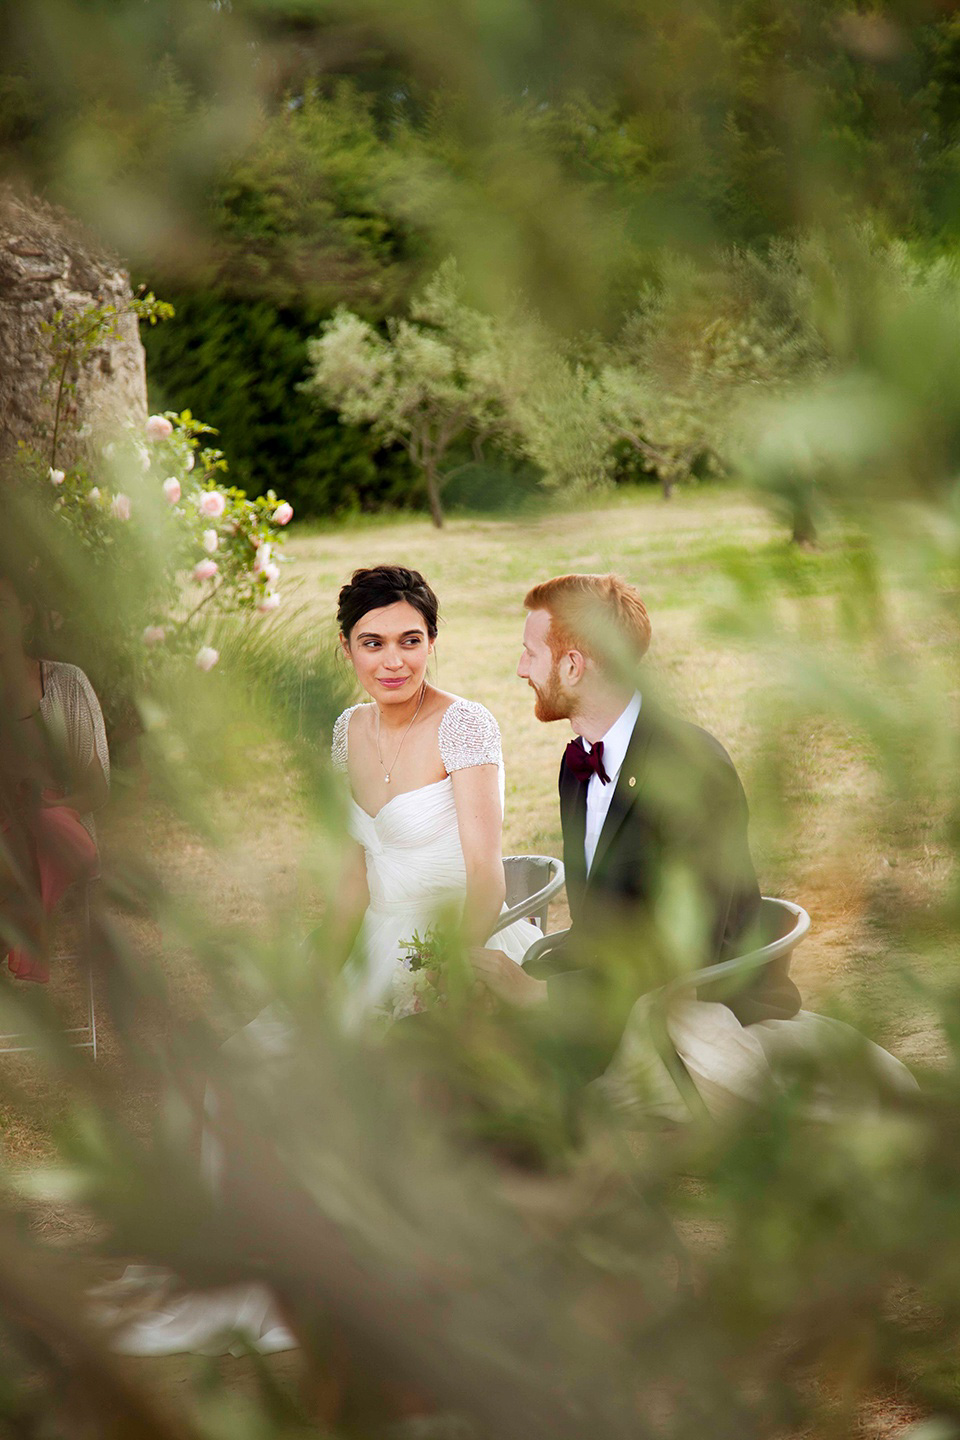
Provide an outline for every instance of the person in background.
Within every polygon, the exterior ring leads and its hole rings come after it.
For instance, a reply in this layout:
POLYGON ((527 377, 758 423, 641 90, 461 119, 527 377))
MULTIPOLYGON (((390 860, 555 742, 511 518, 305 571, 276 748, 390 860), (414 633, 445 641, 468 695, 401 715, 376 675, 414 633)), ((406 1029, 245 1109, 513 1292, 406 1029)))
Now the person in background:
POLYGON ((109 754, 101 708, 87 676, 75 665, 35 657, 27 640, 36 623, 36 608, 22 580, 0 570, 0 883, 4 892, 2 909, 12 922, 12 932, 0 937, 0 956, 6 947, 9 971, 18 979, 44 983, 49 980, 47 922, 61 897, 73 883, 96 876, 99 861, 93 813, 108 800, 109 754))

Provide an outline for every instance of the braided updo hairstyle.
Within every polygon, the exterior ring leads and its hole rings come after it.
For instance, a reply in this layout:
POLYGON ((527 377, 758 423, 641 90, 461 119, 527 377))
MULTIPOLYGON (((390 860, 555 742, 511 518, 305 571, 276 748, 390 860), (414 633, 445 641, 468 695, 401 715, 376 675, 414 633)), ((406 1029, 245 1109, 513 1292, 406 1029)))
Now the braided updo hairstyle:
POLYGON ((349 582, 343 585, 339 593, 337 616, 340 632, 348 642, 353 629, 365 613, 403 601, 409 603, 423 618, 430 640, 436 639, 438 631, 439 607, 437 597, 420 572, 402 566, 385 564, 355 570, 349 582))

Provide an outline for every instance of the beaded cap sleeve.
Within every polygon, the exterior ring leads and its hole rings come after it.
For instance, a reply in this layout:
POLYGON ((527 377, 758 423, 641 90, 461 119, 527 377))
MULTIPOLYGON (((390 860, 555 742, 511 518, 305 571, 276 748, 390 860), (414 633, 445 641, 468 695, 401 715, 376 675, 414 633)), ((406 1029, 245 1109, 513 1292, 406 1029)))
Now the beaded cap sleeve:
POLYGON ((458 698, 448 708, 441 719, 438 731, 438 740, 441 759, 448 774, 458 770, 488 764, 500 764, 502 757, 500 729, 494 717, 482 704, 458 698))
POLYGON ((341 713, 334 725, 331 748, 331 758, 335 769, 342 772, 347 772, 348 752, 348 735, 350 719, 355 711, 362 706, 354 705, 341 713))

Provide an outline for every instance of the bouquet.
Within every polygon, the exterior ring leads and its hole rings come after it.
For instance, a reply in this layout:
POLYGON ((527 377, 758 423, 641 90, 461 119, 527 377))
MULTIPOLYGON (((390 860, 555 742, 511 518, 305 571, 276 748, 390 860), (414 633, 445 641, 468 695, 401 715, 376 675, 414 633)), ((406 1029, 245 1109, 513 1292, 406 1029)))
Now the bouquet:
POLYGON ((421 1013, 441 1002, 444 992, 443 973, 448 959, 441 938, 433 927, 429 927, 422 938, 416 930, 411 938, 400 942, 405 954, 399 962, 393 985, 393 1018, 397 1019, 413 1014, 421 1013))

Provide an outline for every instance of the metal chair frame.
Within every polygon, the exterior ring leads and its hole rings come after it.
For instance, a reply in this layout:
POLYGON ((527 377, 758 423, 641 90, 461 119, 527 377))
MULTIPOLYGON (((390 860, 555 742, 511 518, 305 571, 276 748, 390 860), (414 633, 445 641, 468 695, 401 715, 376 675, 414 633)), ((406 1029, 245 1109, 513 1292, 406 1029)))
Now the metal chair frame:
MULTIPOLYGON (((503 857, 508 909, 502 913, 491 935, 491 939, 518 919, 535 919, 542 929, 546 929, 550 902, 564 886, 564 867, 561 861, 553 857, 535 854, 503 857)), ((529 952, 524 957, 524 964, 529 952)))
MULTIPOLYGON (((730 977, 736 977, 762 967, 792 952, 810 929, 810 917, 803 907, 784 899, 763 896, 761 902, 768 915, 772 909, 790 914, 795 922, 788 933, 764 946, 737 957, 680 976, 662 987, 662 992, 672 998, 683 990, 730 977)), ((524 964, 537 960, 555 948, 569 933, 569 928, 545 935, 528 949, 524 956, 524 964)))
MULTIPOLYGON (((88 958, 91 929, 90 908, 90 892, 98 877, 94 876, 82 882, 81 915, 81 927, 82 941, 80 950, 59 954, 54 957, 57 963, 77 960, 85 971, 87 1016, 85 1024, 69 1027, 63 1033, 68 1036, 82 1037, 69 1041, 71 1048, 90 1048, 95 1062, 97 1058, 98 1048, 93 970, 88 958)), ((0 1055, 36 1051, 36 1045, 14 1043, 24 1038, 22 1034, 12 1032, 0 1034, 0 1055)))
MULTIPOLYGON (((562 862, 552 857, 539 855, 505 856, 503 861, 508 909, 501 914, 491 935, 490 940, 517 919, 534 918, 542 929, 546 928, 550 901, 564 886, 564 868, 562 862)), ((305 936, 302 945, 307 954, 322 932, 324 927, 318 926, 305 936)))
MULTIPOLYGON (((719 981, 736 981, 791 953, 807 934, 811 924, 809 915, 801 905, 780 898, 763 896, 761 900, 761 918, 774 914, 791 917, 793 922, 789 931, 777 939, 742 955, 677 977, 654 992, 659 1003, 651 1009, 651 1014, 656 1032, 654 1037, 663 1060, 688 1108, 696 1117, 707 1116, 706 1107, 670 1041, 666 1018, 670 1002, 682 994, 719 981)), ((570 932, 566 930, 542 937, 529 948, 523 959, 524 966, 548 953, 570 932)))

